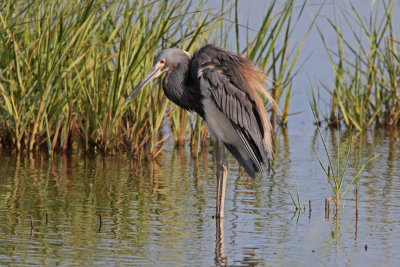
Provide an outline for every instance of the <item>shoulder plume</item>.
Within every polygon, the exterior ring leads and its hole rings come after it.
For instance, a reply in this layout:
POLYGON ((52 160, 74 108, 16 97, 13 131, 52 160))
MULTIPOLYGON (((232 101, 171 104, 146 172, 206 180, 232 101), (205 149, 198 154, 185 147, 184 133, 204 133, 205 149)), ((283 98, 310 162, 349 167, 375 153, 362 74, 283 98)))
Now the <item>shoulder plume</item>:
POLYGON ((272 126, 261 97, 260 97, 259 93, 265 97, 271 105, 273 109, 278 109, 277 105, 270 93, 265 89, 265 76, 253 63, 253 62, 247 59, 236 55, 224 49, 217 48, 217 55, 232 75, 231 80, 237 84, 239 88, 247 90, 248 95, 252 98, 255 103, 260 116, 264 132, 263 141, 264 148, 269 155, 273 156, 272 143, 272 126))

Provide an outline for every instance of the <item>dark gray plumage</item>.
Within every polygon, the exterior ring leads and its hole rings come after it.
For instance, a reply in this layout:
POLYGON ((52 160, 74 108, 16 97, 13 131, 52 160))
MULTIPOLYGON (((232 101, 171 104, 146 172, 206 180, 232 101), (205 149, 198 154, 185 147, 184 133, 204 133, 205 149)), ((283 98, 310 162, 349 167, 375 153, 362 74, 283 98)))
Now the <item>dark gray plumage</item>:
POLYGON ((167 97, 173 102, 184 109, 197 112, 205 121, 211 135, 215 141, 215 148, 217 163, 217 185, 216 218, 223 218, 227 171, 223 146, 227 148, 245 169, 248 174, 254 178, 257 172, 265 172, 268 158, 272 156, 272 150, 271 127, 266 110, 258 92, 263 93, 273 105, 273 99, 265 90, 263 83, 263 76, 251 62, 228 51, 212 45, 206 45, 197 50, 192 57, 185 51, 175 48, 166 49, 156 56, 152 69, 134 89, 125 102, 126 103, 137 94, 148 82, 166 72, 163 82, 163 89, 167 97))
POLYGON ((155 59, 153 68, 134 90, 128 99, 142 88, 153 78, 158 77, 162 72, 166 72, 163 82, 163 89, 167 97, 173 102, 184 109, 197 112, 205 121, 213 138, 224 144, 245 169, 250 176, 254 178, 256 173, 265 171, 268 158, 272 156, 271 128, 267 113, 257 91, 262 91, 266 94, 262 81, 262 76, 256 67, 247 59, 237 56, 230 52, 212 45, 206 45, 197 50, 190 59, 188 52, 175 48, 165 49, 155 59))

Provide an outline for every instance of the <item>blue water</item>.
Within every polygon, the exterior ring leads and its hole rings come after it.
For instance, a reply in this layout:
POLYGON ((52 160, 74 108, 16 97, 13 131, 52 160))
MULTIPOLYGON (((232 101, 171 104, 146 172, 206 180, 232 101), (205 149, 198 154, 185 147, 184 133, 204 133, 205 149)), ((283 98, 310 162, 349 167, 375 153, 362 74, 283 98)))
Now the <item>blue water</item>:
MULTIPOLYGON (((366 167, 357 184, 359 195, 359 216, 356 224, 354 185, 344 196, 337 221, 332 208, 328 219, 325 215, 324 199, 332 196, 330 187, 305 137, 293 130, 288 136, 278 136, 274 170, 270 175, 253 180, 247 177, 231 157, 222 238, 213 218, 215 207, 216 183, 212 149, 194 160, 188 151, 169 148, 153 163, 139 165, 124 156, 92 156, 75 153, 69 156, 56 156, 52 163, 38 154, 27 158, 3 154, 0 158, 0 262, 4 265, 92 265, 96 264, 129 265, 195 265, 208 266, 226 262, 230 265, 322 265, 391 266, 400 260, 397 250, 400 244, 400 200, 399 137, 390 137, 386 132, 370 133, 358 138, 344 183, 345 187, 365 160, 378 152, 383 155, 366 167), (296 212, 287 190, 296 198, 296 183, 303 209, 296 212), (34 228, 31 233, 30 216, 34 218, 34 228), (312 208, 310 213, 309 206, 310 199, 312 208), (49 219, 46 225, 46 211, 49 219), (102 218, 101 228, 99 214, 102 218)), ((333 156, 335 143, 327 132, 326 139, 333 156)), ((321 141, 315 144, 323 161, 327 162, 322 150, 321 141)), ((341 134, 342 145, 346 146, 347 134, 341 134)))
MULTIPOLYGON (((339 169, 343 168, 348 145, 354 141, 342 192, 365 162, 376 155, 382 155, 366 166, 358 181, 344 195, 336 219, 332 206, 328 218, 325 209, 325 199, 333 196, 331 188, 312 149, 313 145, 326 168, 328 162, 321 140, 315 130, 307 96, 310 91, 310 81, 332 83, 333 75, 317 31, 313 29, 307 40, 300 61, 308 59, 293 83, 291 113, 301 113, 290 117, 287 133, 279 128, 276 138, 274 164, 272 173, 253 180, 247 177, 230 156, 224 220, 219 225, 214 218, 216 189, 215 166, 211 147, 206 149, 197 159, 191 157, 188 149, 174 149, 171 143, 155 162, 136 162, 124 154, 106 156, 86 154, 78 150, 69 155, 56 155, 52 161, 42 154, 20 155, 1 153, 0 158, 0 265, 126 265, 211 266, 215 265, 248 266, 396 266, 400 260, 398 249, 400 245, 400 136, 398 131, 377 130, 360 133, 322 129, 334 166, 338 157, 342 159, 339 169), (297 200, 297 185, 302 209, 296 211, 288 192, 297 200), (355 189, 357 185, 359 200, 359 213, 356 217, 355 189), (31 231, 31 215, 34 225, 31 231)), ((257 29, 263 13, 263 1, 252 0, 241 8, 240 21, 245 24, 250 13, 249 27, 257 29)), ((320 2, 310 2, 304 17, 299 23, 293 37, 293 45, 300 41, 320 2)), ((332 5, 328 2, 323 9, 318 24, 329 33, 326 17, 332 16, 332 5)), ((368 14, 371 5, 370 1, 356 0, 356 4, 362 14, 368 14)), ((329 93, 321 91, 321 106, 328 111, 329 93)), ((334 47, 335 36, 326 39, 334 47)))

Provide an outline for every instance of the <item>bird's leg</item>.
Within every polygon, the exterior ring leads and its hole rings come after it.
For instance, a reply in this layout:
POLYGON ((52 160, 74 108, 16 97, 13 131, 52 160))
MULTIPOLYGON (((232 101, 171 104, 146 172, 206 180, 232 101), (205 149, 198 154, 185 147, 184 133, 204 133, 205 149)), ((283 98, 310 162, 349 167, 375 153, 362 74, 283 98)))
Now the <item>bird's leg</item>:
POLYGON ((226 157, 224 149, 223 144, 219 142, 217 142, 214 148, 216 153, 217 167, 217 174, 216 172, 217 180, 217 189, 216 218, 222 218, 224 214, 224 204, 225 198, 226 184, 227 176, 226 157), (218 146, 222 147, 221 148, 221 156, 220 158, 218 146))
POLYGON ((216 221, 216 237, 215 256, 215 265, 218 266, 227 266, 228 264, 228 258, 225 253, 224 248, 224 224, 223 217, 221 218, 217 218, 216 221))
MULTIPOLYGON (((214 142, 214 151, 216 159, 217 167, 217 173, 218 173, 220 160, 219 144, 219 141, 217 140, 213 140, 214 142)), ((218 174, 217 176, 218 179, 218 174)))
POLYGON ((227 173, 227 169, 225 165, 222 165, 217 173, 217 195, 216 214, 216 218, 221 219, 219 218, 223 218, 224 214, 224 207, 225 195, 226 187, 227 173))
POLYGON ((226 166, 227 169, 228 165, 226 156, 226 152, 225 148, 221 143, 221 161, 222 165, 226 166))

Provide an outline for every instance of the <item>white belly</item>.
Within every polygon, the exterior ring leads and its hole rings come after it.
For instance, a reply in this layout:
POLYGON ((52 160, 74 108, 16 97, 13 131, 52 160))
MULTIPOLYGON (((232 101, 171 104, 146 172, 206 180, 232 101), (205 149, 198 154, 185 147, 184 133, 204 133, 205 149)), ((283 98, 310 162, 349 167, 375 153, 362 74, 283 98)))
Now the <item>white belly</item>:
POLYGON ((245 147, 243 143, 227 116, 220 111, 216 106, 212 100, 206 98, 203 101, 203 105, 205 112, 205 120, 209 131, 211 136, 215 140, 217 140, 234 145, 241 153, 242 157, 245 159, 249 158, 246 152, 245 147))

